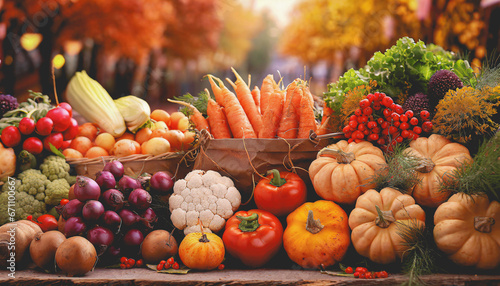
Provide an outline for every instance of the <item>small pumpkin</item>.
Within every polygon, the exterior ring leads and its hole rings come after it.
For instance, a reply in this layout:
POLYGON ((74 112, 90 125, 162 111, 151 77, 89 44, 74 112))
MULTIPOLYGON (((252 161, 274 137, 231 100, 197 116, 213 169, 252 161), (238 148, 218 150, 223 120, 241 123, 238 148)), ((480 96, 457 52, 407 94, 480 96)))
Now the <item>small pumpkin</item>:
POLYGON ((480 269, 494 269, 500 265, 500 203, 496 201, 491 201, 485 196, 475 195, 469 196, 461 193, 457 193, 450 197, 449 200, 438 207, 434 215, 434 222, 435 226, 433 232, 434 237, 437 247, 446 254, 454 262, 463 266, 470 266, 480 269))
POLYGON ((342 260, 350 244, 349 230, 347 219, 347 215, 343 209, 332 201, 320 200, 313 203, 306 203, 299 207, 287 216, 287 227, 283 235, 283 245, 290 259, 299 265, 304 268, 313 268, 328 267, 342 260))
POLYGON ((179 256, 184 265, 192 269, 203 270, 211 270, 216 268, 223 262, 225 254, 225 250, 223 242, 221 238, 215 234, 211 233, 190 233, 184 237, 179 247, 179 256))
POLYGON ((349 225, 352 231, 351 238, 354 247, 359 254, 368 258, 376 263, 387 264, 396 261, 396 258, 401 258, 406 249, 403 238, 399 235, 400 227, 398 224, 404 224, 410 227, 425 227, 425 212, 420 206, 415 204, 415 200, 410 195, 404 194, 392 188, 385 188, 378 192, 373 189, 369 190, 359 197, 354 208, 349 217, 349 225))
POLYGON ((414 187, 412 194, 418 204, 430 207, 436 207, 448 199, 452 190, 440 190, 440 180, 446 180, 447 174, 453 171, 464 162, 468 160, 472 160, 468 149, 464 146, 458 143, 453 143, 442 135, 432 134, 428 138, 424 137, 419 138, 410 142, 410 146, 405 151, 409 154, 421 158, 420 165, 417 169, 421 182, 414 187))
POLYGON ((325 200, 331 200, 338 203, 353 204, 359 196, 367 190, 375 186, 369 183, 376 171, 386 166, 386 162, 382 150, 374 146, 369 142, 365 141, 358 143, 341 140, 335 144, 330 145, 318 152, 317 158, 312 162, 309 168, 309 174, 316 193, 325 200))

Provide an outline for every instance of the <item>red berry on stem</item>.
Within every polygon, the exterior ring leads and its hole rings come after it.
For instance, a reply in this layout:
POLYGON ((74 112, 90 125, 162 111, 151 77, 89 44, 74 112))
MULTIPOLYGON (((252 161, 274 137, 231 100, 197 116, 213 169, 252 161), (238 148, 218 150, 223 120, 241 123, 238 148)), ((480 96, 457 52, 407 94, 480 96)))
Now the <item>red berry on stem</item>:
POLYGON ((382 104, 387 107, 390 107, 393 103, 393 99, 391 97, 387 96, 385 96, 382 100, 382 104))
POLYGON ((171 257, 165 262, 170 264, 171 264, 171 265, 175 263, 175 261, 173 257, 171 257))
POLYGON ((357 121, 357 118, 359 118, 355 115, 351 115, 349 121, 357 121))
POLYGON ((350 120, 349 125, 351 128, 356 128, 358 124, 358 122, 356 121, 351 121, 350 120))
POLYGON ((359 274, 361 274, 359 272, 355 272, 353 273, 354 277, 355 278, 359 278, 359 274))
POLYGON ((399 137, 396 137, 395 141, 396 139, 396 142, 401 143, 403 141, 403 137, 401 136, 397 136, 399 137))
POLYGON ((410 134, 411 133, 407 130, 402 130, 401 135, 403 138, 408 138, 410 134))
POLYGON ((362 114, 362 110, 359 108, 355 110, 355 115, 357 116, 361 116, 362 114))
POLYGON ((401 105, 397 104, 396 105, 395 103, 394 108, 392 108, 395 112, 399 114, 403 114, 404 110, 401 105))
POLYGON ((225 268, 224 264, 218 264, 220 265, 216 268, 219 270, 223 270, 225 268))
POLYGON ((163 270, 164 266, 165 265, 161 263, 157 265, 157 269, 158 271, 163 270))
POLYGON ((369 99, 362 99, 359 103, 360 108, 362 109, 367 108, 370 104, 370 103, 369 99))
POLYGON ((349 266, 350 267, 346 267, 345 272, 345 273, 350 274, 354 273, 353 272, 353 268, 349 266))
POLYGON ((380 126, 385 120, 382 118, 378 118, 377 121, 377 122, 380 126))
POLYGON ((409 122, 410 122, 411 125, 417 125, 418 123, 418 119, 416 117, 412 117, 409 122))
POLYGON ((400 119, 400 115, 394 112, 393 114, 392 112, 392 120, 395 121, 399 121, 400 119))
POLYGON ((372 115, 373 111, 374 110, 370 107, 367 107, 363 109, 363 114, 367 116, 368 116, 372 115))
POLYGON ((126 263, 127 259, 126 257, 121 257, 120 262, 122 263, 126 263))
POLYGON ((370 134, 368 138, 369 138, 370 141, 377 141, 379 139, 379 135, 377 134, 371 133, 373 134, 370 134))
POLYGON ((345 133, 349 132, 350 130, 350 126, 348 125, 344 127, 342 131, 345 133))
POLYGON ((414 116, 414 112, 411 110, 407 110, 405 113, 405 114, 407 117, 408 118, 412 118, 414 116))
POLYGON ((382 138, 381 138, 377 140, 377 144, 382 145, 384 145, 386 143, 384 139, 382 138))
MULTIPOLYGON (((121 263, 120 266, 121 269, 126 269, 127 267, 127 265, 123 263, 121 263)), ((160 270, 159 268, 158 270, 160 270)))
POLYGON ((390 134, 394 134, 397 133, 398 129, 397 131, 397 127, 393 126, 390 126, 389 128, 389 132, 390 134))
POLYGON ((399 121, 395 121, 393 124, 393 126, 398 127, 400 126, 401 122, 399 121))
POLYGON ((376 127, 371 130, 373 132, 371 133, 377 134, 381 132, 381 128, 377 126, 378 127, 376 127))
POLYGON ((431 132, 433 125, 431 121, 427 121, 423 123, 422 126, 422 130, 425 132, 431 132))
POLYGON ((430 115, 429 111, 425 110, 422 110, 420 113, 420 117, 425 120, 426 118, 427 120, 430 116, 430 115))
POLYGON ((404 130, 409 129, 410 125, 406 122, 402 122, 399 127, 400 129, 404 130))
POLYGON ((172 264, 172 268, 175 269, 179 269, 180 267, 178 263, 176 262, 172 264))
POLYGON ((416 134, 420 134, 422 132, 422 128, 418 126, 416 126, 413 128, 413 132, 416 134))
POLYGON ((400 116, 400 121, 403 122, 407 122, 408 121, 408 117, 404 114, 400 116))
POLYGON ((379 110, 381 109, 381 104, 379 102, 375 102, 373 105, 373 109, 378 111, 379 110))

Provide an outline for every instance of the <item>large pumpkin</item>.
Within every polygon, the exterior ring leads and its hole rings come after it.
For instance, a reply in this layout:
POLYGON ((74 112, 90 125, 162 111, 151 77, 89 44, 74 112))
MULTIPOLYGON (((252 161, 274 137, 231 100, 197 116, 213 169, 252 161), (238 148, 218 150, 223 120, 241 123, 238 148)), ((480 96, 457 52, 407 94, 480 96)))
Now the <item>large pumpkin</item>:
POLYGON ((418 171, 421 182, 414 187, 412 194, 418 204, 430 207, 437 207, 443 202, 447 200, 451 193, 451 190, 440 190, 440 180, 446 180, 446 177, 465 161, 472 160, 468 149, 464 146, 458 143, 453 143, 441 135, 433 134, 427 138, 424 136, 410 142, 410 146, 405 151, 414 156, 419 157, 421 161, 418 171))
POLYGON ((328 267, 342 260, 350 244, 349 231, 347 215, 341 207, 330 201, 320 200, 313 203, 305 203, 287 216, 287 227, 283 235, 283 243, 285 250, 292 261, 304 268, 313 268, 328 267))
POLYGON ((392 188, 385 188, 378 192, 373 189, 369 190, 359 197, 354 208, 349 217, 349 225, 352 231, 351 238, 353 245, 358 253, 377 263, 386 264, 393 262, 402 257, 404 252, 408 248, 404 245, 404 241, 400 234, 404 227, 425 227, 425 212, 420 206, 415 204, 415 200, 409 195, 404 194, 392 188))
POLYGON ((490 202, 486 196, 468 196, 460 193, 452 195, 449 200, 438 207, 434 216, 434 222, 435 226, 433 231, 435 242, 439 249, 448 255, 451 260, 460 265, 467 266, 471 266, 481 269, 494 269, 500 265, 500 203, 496 201, 490 202))
POLYGON ((333 201, 339 203, 353 204, 359 196, 367 190, 374 187, 370 182, 376 171, 386 166, 386 162, 382 150, 374 146, 369 142, 365 141, 358 143, 349 143, 345 140, 341 140, 335 144, 330 145, 318 152, 317 158, 311 164, 309 168, 309 174, 315 190, 318 195, 324 199, 333 201))

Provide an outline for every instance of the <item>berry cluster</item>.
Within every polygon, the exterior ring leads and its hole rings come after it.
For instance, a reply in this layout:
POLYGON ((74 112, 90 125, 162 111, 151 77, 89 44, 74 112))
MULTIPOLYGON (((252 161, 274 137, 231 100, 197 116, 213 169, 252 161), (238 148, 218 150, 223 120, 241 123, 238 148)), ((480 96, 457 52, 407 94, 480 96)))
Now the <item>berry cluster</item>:
POLYGON ((134 267, 138 267, 139 268, 145 265, 142 259, 137 260, 137 261, 134 259, 133 258, 121 257, 120 262, 120 268, 123 269, 129 269, 134 267))
POLYGON ((367 279, 386 278, 389 276, 387 272, 388 271, 382 271, 376 272, 368 271, 368 269, 364 267, 356 267, 354 270, 352 267, 348 267, 345 269, 345 273, 349 274, 353 274, 355 278, 367 279))
POLYGON ((173 257, 171 257, 166 261, 164 260, 160 261, 158 265, 157 266, 157 271, 164 270, 171 268, 176 270, 180 268, 180 267, 179 263, 175 261, 173 257))
POLYGON ((372 94, 369 94, 359 102, 359 108, 355 110, 354 114, 350 116, 348 124, 342 129, 349 142, 371 141, 381 146, 387 147, 402 142, 406 139, 411 140, 416 139, 423 133, 429 133, 432 129, 432 123, 429 119, 430 115, 429 111, 423 110, 417 115, 411 110, 404 111, 401 105, 394 103, 393 99, 383 93, 376 92, 372 94))

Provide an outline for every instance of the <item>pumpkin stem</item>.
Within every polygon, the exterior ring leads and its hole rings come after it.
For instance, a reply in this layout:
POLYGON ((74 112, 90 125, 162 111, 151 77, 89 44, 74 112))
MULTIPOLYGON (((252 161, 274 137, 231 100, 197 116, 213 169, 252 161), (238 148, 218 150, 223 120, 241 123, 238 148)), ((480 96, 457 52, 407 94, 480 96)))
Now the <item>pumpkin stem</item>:
POLYGON ((240 221, 240 223, 238 227, 242 232, 252 232, 256 230, 260 225, 258 222, 259 217, 257 213, 253 213, 252 215, 248 216, 236 216, 240 221))
POLYGON ((419 164, 416 168, 416 172, 417 171, 421 173, 429 173, 434 169, 435 165, 430 158, 422 158, 419 160, 419 164))
POLYGON ((392 210, 386 211, 381 211, 379 207, 376 205, 375 204, 376 211, 377 209, 378 216, 375 220, 375 223, 378 227, 385 228, 389 227, 390 224, 396 221, 396 220, 394 217, 392 210))
POLYGON ((478 231, 484 233, 490 233, 491 231, 492 226, 495 224, 495 219, 492 217, 483 217, 478 216, 474 217, 474 228, 478 231))
POLYGON ((286 179, 282 178, 281 179, 280 173, 277 169, 273 169, 267 172, 269 173, 267 174, 271 173, 273 174, 273 178, 271 179, 269 183, 274 186, 276 187, 280 187, 285 184, 287 183, 286 179))
POLYGON ((340 164, 349 164, 353 161, 354 161, 355 157, 354 153, 350 152, 345 152, 341 150, 337 150, 328 148, 323 148, 323 149, 319 151, 317 157, 325 156, 326 157, 330 157, 336 160, 340 164))
POLYGON ((312 233, 313 234, 315 234, 321 231, 324 227, 324 225, 322 225, 319 219, 314 219, 312 210, 309 210, 306 225, 306 230, 312 233))
POLYGON ((199 242, 206 243, 210 242, 210 241, 205 233, 202 233, 202 235, 200 239, 199 238, 199 242))

